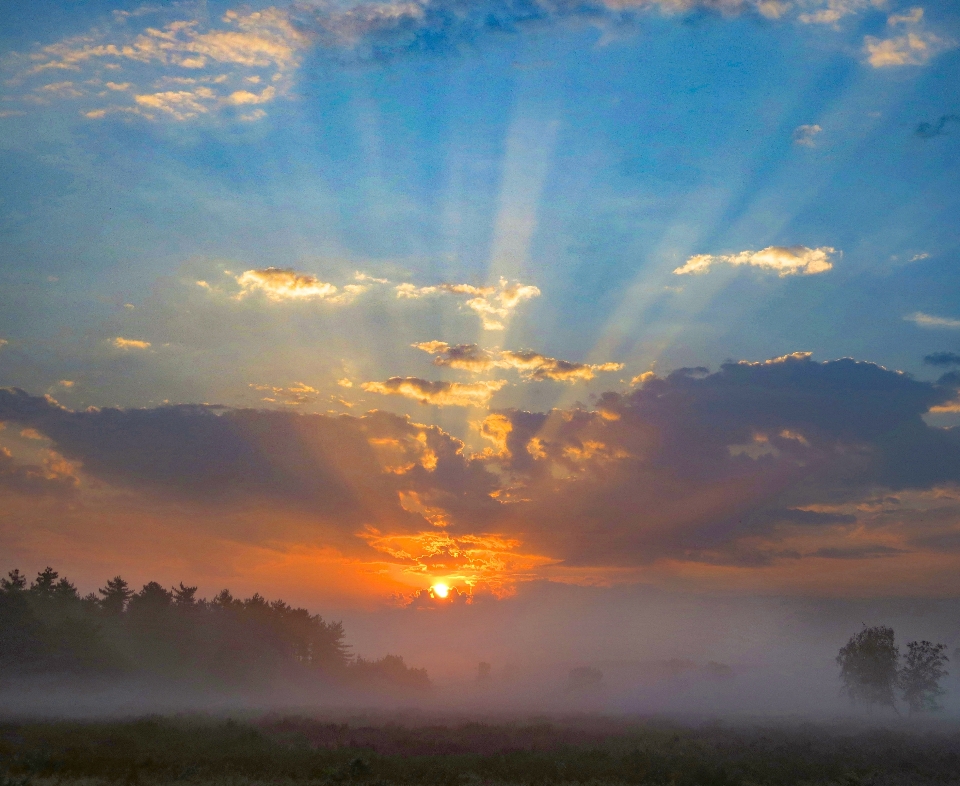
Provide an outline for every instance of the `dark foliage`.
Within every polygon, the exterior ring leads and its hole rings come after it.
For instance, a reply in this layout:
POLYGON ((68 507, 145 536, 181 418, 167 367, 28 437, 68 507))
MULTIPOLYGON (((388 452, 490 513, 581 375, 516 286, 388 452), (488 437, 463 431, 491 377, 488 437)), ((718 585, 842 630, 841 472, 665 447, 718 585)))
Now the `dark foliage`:
POLYGON ((893 629, 885 626, 865 628, 852 637, 840 651, 836 659, 841 671, 842 690, 853 702, 873 706, 884 706, 896 709, 895 692, 898 682, 899 650, 895 644, 893 629))
POLYGON ((899 676, 903 697, 912 712, 935 711, 941 709, 939 699, 946 691, 940 687, 940 680, 948 674, 944 666, 949 660, 945 654, 946 646, 942 644, 934 644, 926 640, 908 642, 908 652, 899 676))
POLYGON ((927 784, 960 782, 960 748, 955 727, 926 729, 924 734, 812 726, 751 728, 714 725, 692 728, 664 722, 626 723, 596 718, 567 723, 423 725, 355 725, 304 718, 267 718, 255 723, 202 719, 152 719, 125 722, 0 724, 0 778, 14 784, 33 779, 53 779, 58 784, 91 783, 283 783, 454 786, 489 784, 672 784, 682 786, 857 784, 927 784))
POLYGON ((74 585, 47 567, 30 586, 17 569, 0 582, 0 680, 35 674, 134 675, 213 686, 253 688, 286 676, 315 676, 322 679, 422 689, 431 685, 425 670, 408 667, 398 655, 374 661, 350 658, 341 622, 328 622, 302 608, 294 608, 280 600, 269 601, 257 593, 246 599, 235 598, 225 589, 211 601, 196 598, 197 588, 180 585, 170 590, 152 581, 135 593, 120 575, 112 579, 96 594, 81 598, 74 585))

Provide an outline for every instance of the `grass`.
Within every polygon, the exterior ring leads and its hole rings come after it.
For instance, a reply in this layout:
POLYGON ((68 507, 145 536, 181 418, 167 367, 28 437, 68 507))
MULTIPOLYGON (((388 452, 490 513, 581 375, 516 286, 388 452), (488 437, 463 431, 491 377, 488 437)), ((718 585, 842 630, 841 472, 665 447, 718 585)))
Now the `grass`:
POLYGON ((642 784, 672 786, 835 785, 960 784, 960 729, 944 724, 923 728, 859 728, 822 725, 758 726, 713 724, 696 726, 653 720, 632 722, 599 718, 527 723, 404 723, 393 721, 339 723, 305 717, 267 716, 259 719, 235 720, 201 717, 155 717, 122 721, 60 722, 0 722, 0 786, 102 786, 106 784, 260 786, 352 785, 493 786, 505 785, 642 784))

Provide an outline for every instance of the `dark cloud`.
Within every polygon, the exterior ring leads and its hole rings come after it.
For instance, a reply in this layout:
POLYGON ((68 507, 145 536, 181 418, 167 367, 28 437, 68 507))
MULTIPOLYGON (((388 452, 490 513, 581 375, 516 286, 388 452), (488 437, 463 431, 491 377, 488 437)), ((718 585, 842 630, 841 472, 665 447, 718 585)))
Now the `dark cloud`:
POLYGON ((598 400, 598 411, 498 412, 485 425, 503 446, 498 462, 511 472, 526 501, 515 504, 510 525, 546 552, 563 557, 570 564, 639 564, 663 557, 760 565, 784 532, 848 526, 853 515, 802 509, 856 498, 875 488, 924 488, 960 480, 960 433, 926 426, 921 415, 956 395, 951 387, 919 381, 876 365, 845 359, 820 364, 801 353, 764 363, 727 363, 713 375, 685 369, 651 380, 631 394, 607 393, 598 400))
POLYGON ((915 135, 927 139, 948 134, 947 125, 953 122, 960 122, 960 116, 951 114, 941 116, 937 121, 932 123, 928 122, 920 122, 915 130, 915 135))
POLYGON ((876 546, 852 547, 827 547, 819 549, 806 555, 808 557, 817 557, 831 559, 861 559, 892 556, 903 553, 902 549, 878 545, 876 546))
POLYGON ((944 351, 934 353, 924 356, 923 363, 928 365, 939 366, 960 365, 960 354, 944 351))
POLYGON ((846 359, 820 363, 801 353, 762 363, 726 363, 714 374, 698 367, 646 379, 637 390, 601 395, 594 410, 579 408, 541 413, 507 410, 490 413, 480 427, 488 449, 471 456, 460 441, 440 429, 380 411, 358 417, 189 406, 75 412, 18 390, 0 390, 0 420, 16 421, 50 438, 54 451, 82 465, 82 472, 120 488, 139 489, 208 505, 284 505, 330 523, 344 536, 360 533, 376 548, 397 534, 427 532, 461 550, 470 538, 501 537, 494 546, 475 542, 471 548, 506 554, 512 538, 528 553, 571 566, 632 567, 665 559, 752 567, 809 557, 856 559, 894 554, 898 542, 869 546, 848 540, 853 529, 901 527, 904 545, 917 538, 935 539, 955 527, 956 499, 929 491, 960 482, 960 430, 927 426, 922 415, 955 399, 957 386, 950 375, 933 384, 873 364, 846 359), (893 492, 926 495, 942 508, 938 515, 886 517, 878 513, 893 492))
POLYGON ((439 483, 445 492, 465 497, 486 492, 490 484, 480 466, 470 466, 459 442, 438 429, 411 424, 407 419, 379 412, 363 417, 313 415, 200 406, 169 406, 152 409, 93 409, 81 412, 69 411, 50 399, 31 396, 19 389, 0 390, 0 421, 12 421, 32 427, 51 440, 55 449, 67 459, 81 462, 85 473, 115 486, 154 491, 180 499, 215 505, 261 502, 294 508, 354 530, 363 525, 415 528, 424 520, 401 509, 397 492, 411 487, 428 494, 439 483))

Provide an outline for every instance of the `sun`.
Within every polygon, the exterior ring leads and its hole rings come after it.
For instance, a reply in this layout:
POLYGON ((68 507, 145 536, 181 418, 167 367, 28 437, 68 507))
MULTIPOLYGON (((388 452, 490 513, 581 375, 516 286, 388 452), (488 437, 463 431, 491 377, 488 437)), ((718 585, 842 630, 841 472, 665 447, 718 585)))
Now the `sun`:
POLYGON ((430 588, 433 594, 437 597, 442 599, 447 597, 450 590, 449 586, 443 583, 437 583, 430 588))

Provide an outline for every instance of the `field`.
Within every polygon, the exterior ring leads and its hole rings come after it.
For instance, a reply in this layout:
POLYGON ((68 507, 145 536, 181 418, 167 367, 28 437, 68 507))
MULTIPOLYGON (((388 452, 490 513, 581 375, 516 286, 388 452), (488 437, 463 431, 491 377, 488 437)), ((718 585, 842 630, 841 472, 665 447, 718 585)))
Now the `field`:
POLYGON ((345 719, 269 716, 232 719, 200 716, 103 721, 0 721, 0 785, 5 786, 97 786, 101 784, 234 784, 238 786, 301 784, 488 786, 507 784, 666 784, 674 786, 731 786, 735 784, 874 784, 960 784, 960 726, 945 722, 916 727, 907 720, 882 727, 802 723, 770 725, 695 723, 650 719, 632 721, 597 717, 557 719, 462 721, 400 716, 354 716, 345 719))

